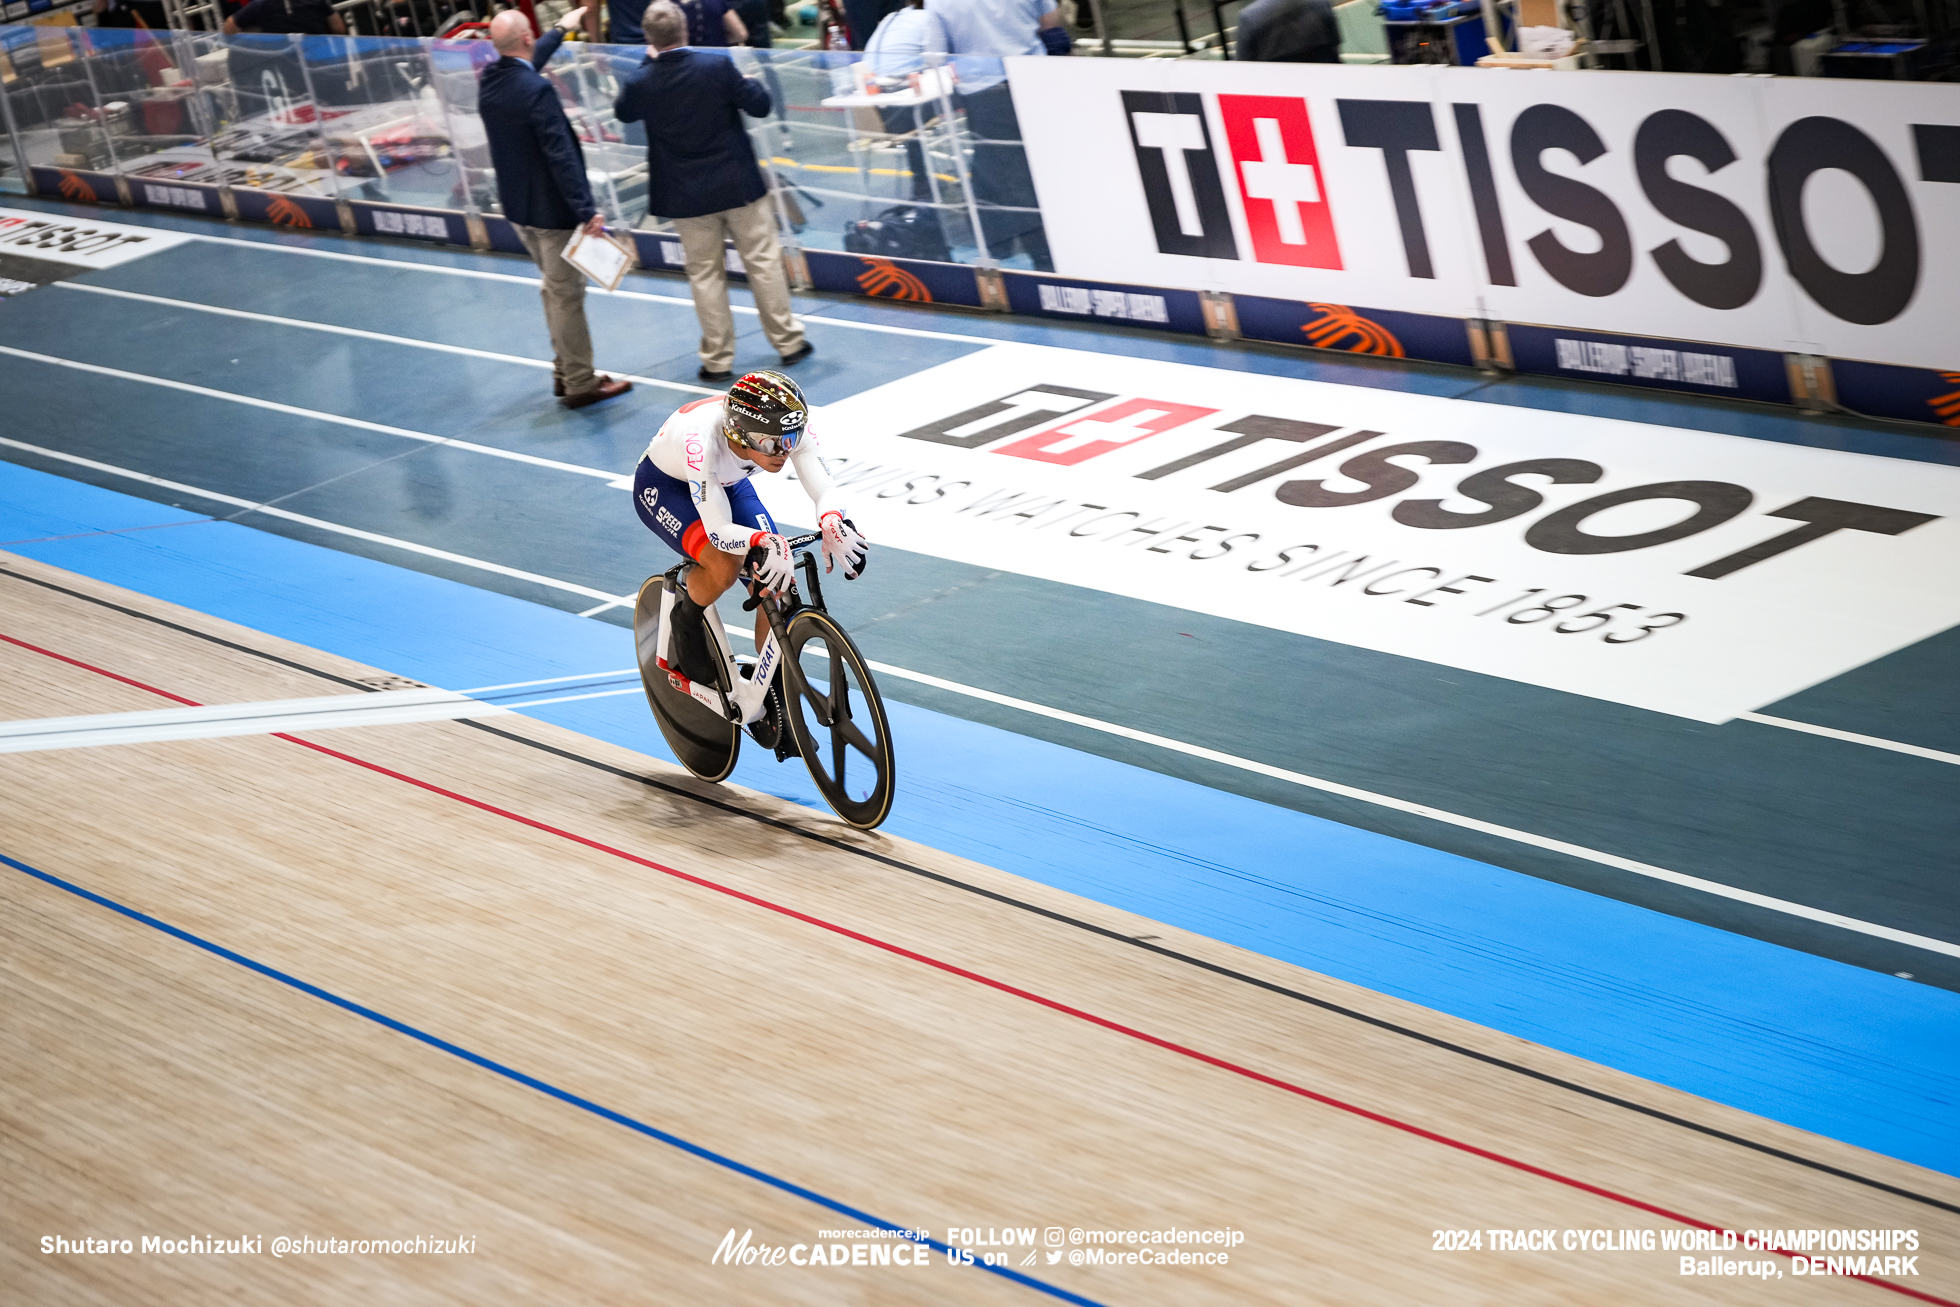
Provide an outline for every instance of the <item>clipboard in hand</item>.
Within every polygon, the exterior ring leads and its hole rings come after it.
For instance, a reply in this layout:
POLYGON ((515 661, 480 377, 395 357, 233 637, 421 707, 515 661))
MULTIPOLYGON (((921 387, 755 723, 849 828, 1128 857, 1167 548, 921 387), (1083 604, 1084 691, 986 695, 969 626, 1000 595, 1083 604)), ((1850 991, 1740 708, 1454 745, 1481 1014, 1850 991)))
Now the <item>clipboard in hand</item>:
POLYGON ((634 265, 635 259, 631 248, 624 240, 609 233, 592 237, 581 227, 565 246, 562 257, 591 280, 607 291, 615 290, 625 275, 634 265))

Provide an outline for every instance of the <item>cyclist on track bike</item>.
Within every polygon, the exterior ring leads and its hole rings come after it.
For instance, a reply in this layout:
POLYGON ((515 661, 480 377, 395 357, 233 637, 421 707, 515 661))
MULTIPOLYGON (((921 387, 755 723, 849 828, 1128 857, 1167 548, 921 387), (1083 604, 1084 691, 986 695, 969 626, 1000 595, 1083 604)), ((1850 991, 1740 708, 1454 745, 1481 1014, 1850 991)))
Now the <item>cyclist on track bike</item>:
MULTIPOLYGON (((676 595, 671 632, 678 669, 687 679, 715 683, 714 659, 702 624, 703 611, 731 586, 745 561, 754 560, 750 573, 761 590, 778 594, 791 585, 794 564, 787 540, 768 516, 750 480, 757 471, 777 473, 789 462, 816 507, 827 572, 842 563, 847 580, 863 574, 869 545, 845 515, 843 497, 822 466, 809 425, 809 406, 796 382, 776 370, 745 373, 724 396, 699 399, 680 407, 653 437, 637 467, 633 484, 635 507, 643 523, 678 552, 696 561, 676 595)), ((761 649, 769 624, 758 610, 755 645, 761 649)))

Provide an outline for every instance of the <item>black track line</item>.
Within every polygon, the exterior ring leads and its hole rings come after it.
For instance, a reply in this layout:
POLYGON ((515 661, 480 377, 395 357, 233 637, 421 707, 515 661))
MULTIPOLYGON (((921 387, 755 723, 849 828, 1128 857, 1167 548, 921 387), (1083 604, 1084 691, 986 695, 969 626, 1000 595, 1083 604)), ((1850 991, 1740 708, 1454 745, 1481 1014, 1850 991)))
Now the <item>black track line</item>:
MULTIPOLYGON (((810 841, 1216 975, 1545 1084, 1772 1157, 1959 1216, 1960 1206, 1665 1112, 1215 963, 937 872, 692 790, 472 720, 459 720, 460 725, 799 836, 810 841)), ((374 687, 2 567, 1 574, 364 692, 373 692, 374 687)))

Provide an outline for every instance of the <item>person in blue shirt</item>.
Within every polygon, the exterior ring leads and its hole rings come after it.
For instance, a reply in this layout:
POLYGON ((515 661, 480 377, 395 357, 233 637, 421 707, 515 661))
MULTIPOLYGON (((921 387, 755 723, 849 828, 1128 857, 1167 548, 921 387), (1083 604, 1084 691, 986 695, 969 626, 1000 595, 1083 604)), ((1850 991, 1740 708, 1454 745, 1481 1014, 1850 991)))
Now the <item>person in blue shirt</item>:
POLYGON ((727 53, 687 49, 687 20, 676 6, 659 0, 644 12, 650 55, 623 82, 613 109, 619 122, 646 124, 650 213, 670 219, 683 247, 687 274, 701 331, 699 378, 713 382, 731 380, 736 338, 727 292, 724 239, 732 239, 746 275, 765 336, 787 367, 814 353, 791 309, 775 215, 743 117, 767 117, 772 98, 759 80, 742 76, 727 53))
MULTIPOLYGON (((872 74, 881 80, 900 78, 925 68, 929 52, 944 56, 948 42, 938 19, 924 12, 924 0, 906 0, 905 6, 884 16, 864 46, 865 60, 872 74)), ((888 134, 906 134, 905 150, 911 177, 911 199, 918 201, 930 199, 932 190, 926 171, 928 162, 915 131, 914 111, 908 108, 880 108, 878 112, 888 134)))
POLYGON ((1024 251, 1037 271, 1054 270, 1033 183, 1022 146, 1020 129, 1001 59, 1008 56, 1066 53, 1069 47, 1056 0, 926 0, 925 12, 941 22, 951 54, 968 57, 958 61, 960 100, 974 144, 971 178, 989 255, 1000 261, 1024 251))

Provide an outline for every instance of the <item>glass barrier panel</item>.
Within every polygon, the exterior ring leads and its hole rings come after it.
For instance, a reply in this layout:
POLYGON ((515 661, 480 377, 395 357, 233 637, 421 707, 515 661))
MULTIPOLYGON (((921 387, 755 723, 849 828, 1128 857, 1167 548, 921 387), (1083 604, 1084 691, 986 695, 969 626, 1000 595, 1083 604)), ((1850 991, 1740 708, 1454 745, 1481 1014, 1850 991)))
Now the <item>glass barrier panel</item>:
POLYGON ((876 256, 974 263, 986 258, 1008 267, 1049 269, 1046 246, 1001 61, 928 54, 910 59, 869 59, 855 51, 738 51, 746 72, 764 78, 776 107, 768 120, 750 120, 750 136, 773 181, 785 230, 809 248, 876 256))
POLYGON ((0 28, 0 100, 4 101, 5 123, 14 140, 7 154, 8 176, 26 189, 24 170, 33 167, 106 170, 109 165, 108 132, 97 115, 96 93, 87 73, 87 47, 84 29, 52 26, 11 26, 0 28))
MULTIPOLYGON (((0 123, 11 137, 1 181, 33 165, 89 175, 62 183, 102 193, 124 185, 136 203, 218 212, 221 190, 244 219, 331 226, 334 201, 356 201, 360 231, 468 241, 463 215, 500 213, 496 175, 478 105, 478 78, 496 56, 488 41, 362 34, 363 26, 414 28, 442 15, 397 4, 372 6, 384 21, 356 21, 350 36, 235 35, 114 29, 0 27, 0 123), (450 211, 454 220, 367 213, 369 206, 450 211)), ((1048 269, 1045 239, 1001 61, 933 55, 868 60, 859 52, 738 48, 725 52, 770 92, 771 111, 746 123, 786 239, 816 249, 888 257, 1048 269)), ((669 231, 668 215, 650 213, 644 125, 619 123, 612 109, 622 81, 647 58, 646 48, 567 42, 544 68, 582 145, 595 202, 615 226, 669 231)))
POLYGON ((644 132, 640 124, 621 124, 612 112, 622 81, 646 56, 646 47, 567 42, 543 70, 557 90, 584 153, 588 178, 596 204, 612 226, 652 229, 659 225, 648 221, 648 170, 644 132))
MULTIPOLYGON (((393 37, 309 36, 301 38, 299 71, 317 109, 311 121, 339 196, 348 201, 461 211, 467 198, 427 41, 393 37)), ((268 119, 242 119, 239 126, 287 126, 285 116, 274 112, 268 119)), ((237 39, 233 38, 234 85, 239 84, 237 39)), ((420 231, 393 232, 388 224, 382 234, 425 235, 420 231)), ((248 73, 240 109, 253 86, 248 73)), ((265 97, 252 95, 254 108, 265 97)))

